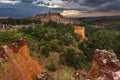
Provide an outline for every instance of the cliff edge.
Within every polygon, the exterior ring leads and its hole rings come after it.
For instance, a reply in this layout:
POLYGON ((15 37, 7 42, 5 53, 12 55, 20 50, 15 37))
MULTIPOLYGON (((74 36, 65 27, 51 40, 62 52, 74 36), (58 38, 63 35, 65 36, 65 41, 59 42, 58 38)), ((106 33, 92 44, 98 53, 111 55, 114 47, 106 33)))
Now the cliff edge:
POLYGON ((3 69, 0 73, 1 76, 2 74, 2 80, 36 80, 38 75, 42 72, 42 68, 41 67, 38 63, 38 62, 32 59, 29 53, 29 52, 26 39, 23 39, 21 40, 17 43, 15 43, 11 45, 3 45, 0 50, 0 62, 1 60, 0 66, 4 68, 3 69))
POLYGON ((107 51, 105 50, 101 50, 97 49, 95 52, 94 56, 93 57, 93 62, 91 70, 90 69, 89 73, 86 72, 81 70, 77 70, 74 74, 73 76, 76 78, 79 78, 81 80, 89 80, 87 79, 92 80, 120 80, 120 62, 117 58, 115 54, 107 51))

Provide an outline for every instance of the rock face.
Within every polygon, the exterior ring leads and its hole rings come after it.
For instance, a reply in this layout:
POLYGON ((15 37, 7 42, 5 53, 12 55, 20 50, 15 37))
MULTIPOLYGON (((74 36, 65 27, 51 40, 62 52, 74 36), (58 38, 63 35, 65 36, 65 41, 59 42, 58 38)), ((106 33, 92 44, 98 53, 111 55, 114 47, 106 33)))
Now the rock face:
POLYGON ((42 70, 40 66, 37 61, 33 60, 30 55, 29 52, 27 45, 27 43, 26 39, 23 39, 21 40, 17 43, 15 43, 11 45, 3 45, 1 49, 0 50, 0 60, 5 62, 3 63, 1 63, 0 66, 1 66, 5 69, 1 72, 0 71, 0 75, 2 75, 2 80, 36 80, 38 75, 42 72, 42 70), (5 60, 7 61, 4 61, 5 60))
POLYGON ((56 21, 58 23, 63 23, 64 24, 71 23, 73 22, 65 18, 61 15, 58 13, 50 13, 46 14, 39 14, 34 17, 37 18, 41 19, 41 22, 44 23, 50 21, 48 20, 56 21))
POLYGON ((86 72, 79 70, 74 73, 74 75, 77 79, 79 75, 79 77, 79 79, 81 75, 82 77, 83 78, 86 80, 88 79, 91 80, 120 80, 120 64, 119 66, 120 63, 115 54, 113 53, 111 53, 105 50, 98 50, 98 48, 95 52, 93 59, 93 61, 92 68, 88 74, 86 72))
POLYGON ((75 28, 74 32, 79 35, 81 35, 81 39, 79 40, 85 40, 85 28, 83 27, 74 25, 74 30, 75 28))

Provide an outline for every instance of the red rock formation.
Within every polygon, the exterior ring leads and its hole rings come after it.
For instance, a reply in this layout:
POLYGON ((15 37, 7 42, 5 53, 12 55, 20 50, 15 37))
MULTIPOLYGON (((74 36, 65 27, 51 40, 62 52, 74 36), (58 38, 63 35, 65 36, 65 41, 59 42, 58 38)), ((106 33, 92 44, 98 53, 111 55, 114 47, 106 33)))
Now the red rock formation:
POLYGON ((75 76, 76 73, 80 75, 79 76, 81 75, 83 77, 85 78, 83 79, 98 80, 120 80, 120 64, 119 66, 120 63, 115 54, 113 53, 111 53, 105 50, 96 50, 93 58, 93 63, 92 68, 89 73, 90 74, 85 74, 84 70, 83 72, 80 70, 76 71, 74 74, 75 76), (84 75, 83 73, 84 71, 84 75))
POLYGON ((26 41, 26 39, 23 39, 17 43, 10 45, 3 45, 1 50, 0 51, 0 59, 2 60, 9 59, 3 64, 0 65, 3 66, 4 66, 4 70, 3 73, 0 74, 4 75, 2 79, 3 80, 36 80, 37 76, 42 72, 42 70, 40 66, 37 61, 33 60, 30 55, 29 52, 26 41))

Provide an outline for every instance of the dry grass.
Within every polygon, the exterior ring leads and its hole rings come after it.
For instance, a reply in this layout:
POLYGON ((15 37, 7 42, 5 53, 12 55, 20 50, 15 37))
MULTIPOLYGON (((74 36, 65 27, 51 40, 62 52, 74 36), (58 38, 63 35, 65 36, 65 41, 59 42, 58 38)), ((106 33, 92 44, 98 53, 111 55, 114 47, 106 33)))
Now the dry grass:
POLYGON ((71 80, 73 72, 73 70, 66 67, 66 68, 63 69, 60 74, 58 78, 58 80, 71 80))

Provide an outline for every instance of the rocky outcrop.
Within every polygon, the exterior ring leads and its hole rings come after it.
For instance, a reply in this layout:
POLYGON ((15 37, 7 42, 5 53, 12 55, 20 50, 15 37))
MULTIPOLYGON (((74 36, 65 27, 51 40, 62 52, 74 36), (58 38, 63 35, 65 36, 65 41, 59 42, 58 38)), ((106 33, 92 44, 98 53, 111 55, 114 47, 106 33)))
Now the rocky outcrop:
POLYGON ((78 26, 74 25, 74 32, 82 37, 81 38, 80 40, 85 40, 86 36, 85 38, 85 28, 81 26, 78 26))
POLYGON ((47 14, 39 14, 34 17, 35 18, 41 19, 41 22, 44 23, 49 21, 50 20, 54 21, 58 23, 61 23, 66 24, 71 23, 73 22, 69 20, 63 17, 63 16, 58 13, 49 13, 47 14))
POLYGON ((37 61, 33 60, 30 55, 29 52, 26 39, 23 39, 21 40, 17 43, 15 43, 11 45, 3 45, 0 50, 0 58, 1 64, 0 62, 0 67, 1 67, 5 68, 0 72, 0 75, 2 75, 2 80, 36 80, 38 75, 42 72, 42 70, 40 66, 37 61))
POLYGON ((105 50, 98 50, 98 48, 95 52, 93 59, 93 62, 92 67, 89 73, 87 73, 84 71, 79 70, 75 72, 73 76, 76 78, 81 78, 87 80, 87 79, 92 80, 120 80, 120 61, 119 61, 114 53, 111 53, 105 50))

